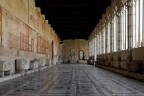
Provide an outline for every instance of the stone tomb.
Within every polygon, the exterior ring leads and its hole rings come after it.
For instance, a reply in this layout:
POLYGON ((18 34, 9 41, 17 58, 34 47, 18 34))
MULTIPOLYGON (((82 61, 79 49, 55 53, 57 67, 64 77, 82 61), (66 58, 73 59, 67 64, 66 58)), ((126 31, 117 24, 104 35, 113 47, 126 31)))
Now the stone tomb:
POLYGON ((15 64, 14 60, 8 60, 6 61, 0 61, 0 74, 1 76, 5 76, 7 74, 11 75, 11 74, 15 72, 15 64))
POLYGON ((31 60, 30 63, 30 69, 35 69, 39 67, 38 60, 31 60))
POLYGON ((30 60, 22 59, 17 59, 16 62, 16 69, 18 72, 23 71, 28 71, 26 70, 30 69, 30 60))

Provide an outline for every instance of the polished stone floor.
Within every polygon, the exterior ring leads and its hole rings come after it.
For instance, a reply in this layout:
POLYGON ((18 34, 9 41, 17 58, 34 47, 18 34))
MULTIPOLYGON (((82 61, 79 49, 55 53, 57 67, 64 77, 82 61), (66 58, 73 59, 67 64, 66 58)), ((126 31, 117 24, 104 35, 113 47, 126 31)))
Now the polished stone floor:
POLYGON ((46 69, 42 71, 35 72, 29 75, 22 73, 22 77, 15 79, 2 83, 0 83, 0 96, 144 96, 144 83, 136 80, 130 79, 114 73, 89 65, 81 64, 64 64, 60 65, 57 65, 46 69))

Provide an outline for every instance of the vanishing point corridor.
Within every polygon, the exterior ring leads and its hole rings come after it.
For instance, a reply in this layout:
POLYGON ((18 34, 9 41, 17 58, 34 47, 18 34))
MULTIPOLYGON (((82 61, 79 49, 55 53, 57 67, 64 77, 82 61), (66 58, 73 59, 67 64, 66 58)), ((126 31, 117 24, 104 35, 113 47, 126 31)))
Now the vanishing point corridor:
POLYGON ((38 71, 33 73, 29 75, 24 74, 20 77, 0 84, 0 96, 144 96, 144 83, 139 81, 127 78, 112 72, 101 69, 90 65, 84 64, 63 64, 59 65, 53 66, 43 70, 44 71, 38 71))
POLYGON ((0 0, 0 96, 144 96, 144 0, 73 0, 0 0))

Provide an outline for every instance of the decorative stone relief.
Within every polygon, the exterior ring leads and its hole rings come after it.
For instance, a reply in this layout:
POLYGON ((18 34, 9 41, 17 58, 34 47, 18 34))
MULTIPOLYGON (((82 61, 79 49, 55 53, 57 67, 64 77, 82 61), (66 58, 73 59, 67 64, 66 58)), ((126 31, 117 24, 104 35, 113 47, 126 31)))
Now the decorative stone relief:
POLYGON ((70 51, 70 56, 69 54, 70 60, 75 60, 76 52, 76 50, 72 49, 70 51))

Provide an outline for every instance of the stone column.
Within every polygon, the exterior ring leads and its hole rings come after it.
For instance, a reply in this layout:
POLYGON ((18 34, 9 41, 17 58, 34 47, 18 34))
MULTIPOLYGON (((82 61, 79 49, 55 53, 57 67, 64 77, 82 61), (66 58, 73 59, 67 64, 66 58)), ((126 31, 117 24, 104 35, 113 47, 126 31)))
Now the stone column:
POLYGON ((133 44, 133 37, 132 39, 133 35, 133 16, 132 12, 133 14, 132 6, 129 6, 128 9, 128 17, 129 15, 128 20, 128 38, 129 36, 128 43, 128 48, 131 49, 133 44))
POLYGON ((94 37, 94 58, 96 61, 96 37, 94 37))
POLYGON ((103 35, 104 33, 102 29, 101 34, 101 48, 102 46, 101 50, 101 54, 105 53, 104 52, 104 45, 103 47, 104 43, 104 36, 103 35))
POLYGON ((93 45, 93 52, 92 52, 94 57, 95 53, 95 38, 93 37, 92 41, 93 39, 92 47, 93 45))
POLYGON ((63 44, 60 44, 60 50, 59 48, 60 52, 59 56, 60 54, 59 59, 59 64, 62 64, 63 60, 62 56, 63 58, 62 54, 62 50, 63 44))
POLYGON ((109 28, 105 27, 105 53, 107 53, 108 48, 108 44, 107 46, 108 42, 107 44, 108 40, 108 29, 109 28))
MULTIPOLYGON (((144 47, 144 27, 142 27, 142 47, 144 47)), ((144 25, 144 2, 143 0, 143 5, 142 18, 142 25, 144 25)))
POLYGON ((127 7, 128 9, 128 22, 127 20, 128 24, 128 45, 129 57, 129 61, 133 60, 132 59, 132 51, 131 53, 133 42, 133 13, 132 15, 133 11, 132 6, 132 2, 129 2, 127 7))
POLYGON ((99 31, 98 35, 99 41, 99 54, 101 54, 101 40, 100 36, 101 36, 99 31))
MULTIPOLYGON (((139 35, 143 35, 139 32, 141 31, 140 28, 140 0, 137 0, 138 4, 139 9, 138 7, 139 11, 139 15, 138 13, 139 16, 139 20, 138 18, 139 26, 138 24, 139 28, 138 26, 138 33, 139 31, 138 36, 138 46, 140 47, 141 46, 141 42, 140 38, 141 36, 139 35)), ((130 2, 129 6, 133 5, 131 4, 130 2)))
POLYGON ((99 40, 98 35, 97 33, 96 37, 97 49, 97 56, 99 53, 99 40))
POLYGON ((119 52, 121 49, 121 35, 122 37, 121 30, 121 17, 120 13, 118 13, 117 18, 118 22, 117 23, 117 33, 118 31, 117 36, 117 51, 119 52))
POLYGON ((109 22, 111 22, 110 25, 110 52, 113 52, 113 21, 113 20, 109 22))

